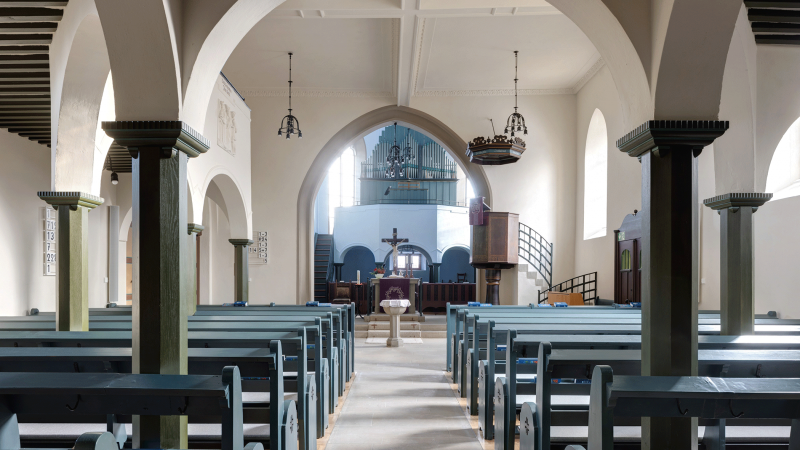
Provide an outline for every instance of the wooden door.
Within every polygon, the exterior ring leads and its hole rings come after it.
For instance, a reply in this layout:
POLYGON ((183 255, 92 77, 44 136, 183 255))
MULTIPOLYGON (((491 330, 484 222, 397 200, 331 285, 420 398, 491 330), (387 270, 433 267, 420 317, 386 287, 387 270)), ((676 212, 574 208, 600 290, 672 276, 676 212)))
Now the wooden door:
POLYGON ((626 303, 636 301, 636 286, 639 275, 638 264, 638 251, 635 240, 618 241, 617 251, 618 262, 617 285, 618 289, 616 303, 626 303))

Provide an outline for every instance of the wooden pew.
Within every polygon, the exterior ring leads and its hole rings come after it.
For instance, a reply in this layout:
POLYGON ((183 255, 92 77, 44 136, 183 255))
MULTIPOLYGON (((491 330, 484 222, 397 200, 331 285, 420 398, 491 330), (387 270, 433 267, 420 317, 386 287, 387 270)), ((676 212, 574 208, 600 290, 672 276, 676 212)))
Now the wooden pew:
MULTIPOLYGON (((270 349, 274 341, 280 342, 284 353, 287 354, 285 364, 293 362, 297 366, 296 385, 297 392, 308 392, 307 382, 308 352, 307 328, 303 327, 297 330, 286 332, 204 332, 192 331, 188 332, 188 348, 257 348, 270 349)), ((99 331, 77 332, 33 331, 0 331, 0 347, 115 347, 130 348, 132 344, 132 333, 128 331, 99 331)), ((297 404, 297 413, 302 421, 300 434, 303 439, 304 448, 311 448, 310 441, 304 437, 311 433, 306 431, 310 425, 305 425, 313 416, 307 403, 308 395, 298 395, 297 404)), ((313 350, 318 353, 320 349, 317 347, 313 350)))
POLYGON ((589 418, 588 450, 614 450, 614 418, 618 416, 637 417, 696 417, 702 419, 700 423, 707 425, 703 442, 709 450, 725 449, 725 426, 728 421, 768 419, 786 419, 791 425, 790 450, 798 449, 800 443, 800 378, 776 379, 764 378, 732 379, 713 377, 673 377, 615 376, 610 366, 596 366, 593 370, 589 418))
MULTIPOLYGON (((0 428, 0 442, 14 444, 20 441, 18 422, 60 421, 70 423, 105 423, 110 415, 118 419, 128 420, 132 415, 186 415, 193 421, 221 423, 221 449, 226 450, 244 450, 241 378, 236 366, 224 368, 222 375, 184 375, 48 373, 0 373, 0 416, 4 426, 0 428)), ((271 432, 271 446, 274 441, 277 448, 296 448, 297 436, 297 418, 293 402, 287 401, 283 403, 284 415, 281 428, 271 432)))
MULTIPOLYGON (((560 334, 548 335, 526 334, 518 335, 518 329, 492 329, 488 336, 490 348, 495 348, 496 352, 488 352, 488 360, 479 365, 479 398, 478 403, 479 421, 485 436, 495 436, 500 435, 493 426, 495 410, 484 405, 492 405, 496 394, 495 375, 496 368, 505 370, 502 390, 506 399, 503 403, 507 405, 516 404, 518 372, 528 374, 528 370, 520 370, 518 363, 523 362, 523 369, 532 367, 524 363, 530 363, 538 353, 539 345, 543 342, 550 342, 559 348, 568 349, 572 348, 579 349, 591 348, 600 349, 641 349, 641 335, 604 335, 601 340, 592 335, 566 335, 560 334), (502 340, 506 340, 506 345, 498 345, 502 340)), ((699 349, 764 350, 800 350, 800 337, 794 336, 729 336, 710 335, 697 337, 699 349)), ((510 411, 504 415, 511 417, 510 411)))
MULTIPOLYGON (((283 371, 284 364, 280 341, 273 341, 270 349, 231 349, 193 348, 188 350, 188 374, 193 375, 208 375, 221 372, 223 367, 236 365, 242 374, 245 415, 245 423, 269 423, 272 430, 279 430, 282 413, 282 400, 293 396, 285 396, 283 392, 295 392, 297 387, 296 380, 284 380, 283 371), (266 400, 262 394, 248 394, 252 393, 268 393, 266 400), (268 404, 270 409, 258 411, 268 404), (271 415, 267 417, 261 413, 269 411, 271 415), (282 399, 277 402, 271 402, 276 398, 282 399)), ((132 373, 131 348, 52 348, 48 347, 26 348, 2 347, 0 351, 0 372, 27 372, 94 373, 132 373)), ((317 436, 317 424, 316 411, 313 407, 308 409, 311 415, 305 422, 308 426, 300 428, 308 433, 300 442, 307 441, 314 447, 317 436)), ((307 382, 306 400, 309 405, 316 404, 315 379, 309 375, 307 382)), ((126 436, 123 432, 119 437, 120 447, 125 444, 126 436)))
MULTIPOLYGON (((323 355, 328 351, 327 346, 332 345, 331 323, 330 316, 325 321, 318 317, 286 316, 285 321, 275 317, 265 317, 255 316, 252 321, 234 320, 228 319, 243 319, 247 317, 233 316, 199 316, 196 320, 190 320, 188 326, 189 331, 223 331, 242 332, 279 331, 290 332, 305 326, 310 340, 315 342, 307 347, 312 350, 321 345, 322 352, 311 352, 315 355, 323 355), (317 330, 321 327, 326 336, 321 337, 317 330), (221 317, 221 320, 205 320, 213 317, 221 317)), ((325 370, 315 370, 316 385, 329 406, 325 413, 321 408, 317 414, 327 419, 327 414, 332 413, 339 398, 335 396, 336 386, 333 381, 324 377, 326 373, 330 374, 330 367, 325 370)), ((0 330, 9 331, 45 331, 54 329, 55 322, 46 320, 20 321, 16 320, 8 321, 4 318, 0 318, 0 330)), ((102 316, 113 320, 90 320, 90 331, 124 331, 131 330, 132 324, 130 316, 102 316)), ((320 363, 326 358, 319 358, 320 363)))
MULTIPOLYGON (((537 429, 536 446, 526 445, 531 443, 530 434, 520 430, 521 441, 520 450, 530 450, 550 447, 550 426, 586 426, 588 422, 588 398, 591 386, 588 382, 593 368, 600 365, 608 365, 619 375, 639 375, 641 371, 641 350, 595 349, 556 349, 548 342, 542 342, 538 353, 537 376, 534 383, 536 407, 528 406, 528 411, 537 413, 531 417, 521 414, 520 423, 530 423, 528 430, 537 429), (586 402, 561 406, 553 400, 555 394, 585 396, 586 402), (553 380, 564 379, 584 379, 585 383, 553 383, 553 380)), ((698 376, 734 378, 752 378, 756 377, 783 378, 795 377, 800 371, 800 350, 711 350, 699 349, 698 354, 698 376)), ((522 386, 519 382, 517 386, 519 395, 522 386)), ((521 408, 526 402, 517 400, 521 408)))

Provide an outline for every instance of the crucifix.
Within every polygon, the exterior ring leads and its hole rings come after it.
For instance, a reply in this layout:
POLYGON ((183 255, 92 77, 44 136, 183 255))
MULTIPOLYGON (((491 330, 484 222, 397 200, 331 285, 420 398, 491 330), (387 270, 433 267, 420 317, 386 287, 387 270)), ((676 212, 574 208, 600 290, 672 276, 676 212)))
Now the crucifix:
POLYGON ((398 248, 399 244, 408 242, 407 238, 399 239, 397 237, 397 228, 393 228, 393 233, 391 239, 382 239, 382 243, 383 242, 389 243, 392 247, 393 253, 393 275, 398 275, 397 266, 398 268, 398 248))

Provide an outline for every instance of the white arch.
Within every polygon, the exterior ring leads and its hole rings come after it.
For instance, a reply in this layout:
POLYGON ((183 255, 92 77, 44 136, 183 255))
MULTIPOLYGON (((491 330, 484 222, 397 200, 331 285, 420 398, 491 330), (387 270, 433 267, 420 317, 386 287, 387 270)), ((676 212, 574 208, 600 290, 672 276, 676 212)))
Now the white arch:
POLYGON ((466 149, 466 144, 461 137, 439 120, 423 112, 403 106, 386 106, 367 113, 352 121, 333 136, 323 147, 316 156, 303 181, 298 195, 297 212, 298 241, 297 268, 297 298, 300 302, 311 297, 313 278, 313 237, 314 203, 318 191, 324 179, 327 169, 343 148, 357 138, 395 121, 413 129, 423 132, 452 153, 453 158, 462 168, 471 181, 476 195, 485 197, 487 204, 491 206, 492 202, 490 185, 482 166, 469 163, 467 156, 457 149, 466 149))
POLYGON ((57 117, 54 117, 52 130, 53 140, 53 188, 58 191, 79 191, 99 195, 102 166, 110 142, 98 141, 97 125, 110 67, 101 24, 98 16, 88 9, 75 29, 63 67, 63 77, 60 81, 60 98, 54 102, 53 115, 58 107, 57 117))
POLYGON ((800 117, 787 129, 777 146, 772 156, 768 171, 766 182, 766 191, 774 194, 772 201, 776 200, 800 195, 800 117))
POLYGON ((202 223, 204 201, 208 187, 212 181, 216 184, 223 196, 230 224, 231 238, 242 239, 251 238, 252 234, 252 227, 251 218, 244 200, 240 186, 234 175, 228 170, 221 166, 215 166, 207 175, 199 196, 193 196, 194 203, 193 208, 195 223, 202 223))
POLYGON ((584 240, 605 236, 607 225, 607 200, 608 184, 607 180, 608 150, 608 142, 606 121, 600 109, 595 109, 589 124, 587 134, 584 159, 584 219, 583 224, 584 230, 583 234, 584 240))

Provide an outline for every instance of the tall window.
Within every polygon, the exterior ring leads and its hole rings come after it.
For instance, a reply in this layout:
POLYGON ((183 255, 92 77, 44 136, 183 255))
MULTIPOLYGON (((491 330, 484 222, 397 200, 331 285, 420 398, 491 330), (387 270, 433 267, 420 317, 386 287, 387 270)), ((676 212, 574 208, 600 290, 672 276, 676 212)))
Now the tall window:
POLYGON ((766 186, 766 192, 774 193, 773 200, 800 195, 800 118, 790 126, 790 127, 784 135, 778 145, 772 158, 769 168, 766 186))
POLYGON ((607 208, 607 134, 606 122, 600 110, 596 109, 591 119, 586 140, 584 182, 584 240, 606 236, 607 208))
POLYGON ((338 207, 354 206, 356 178, 355 177, 355 152, 353 148, 347 148, 334 162, 329 169, 328 175, 329 191, 329 233, 333 234, 334 224, 335 208, 338 207))

